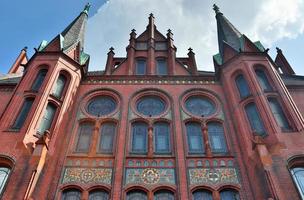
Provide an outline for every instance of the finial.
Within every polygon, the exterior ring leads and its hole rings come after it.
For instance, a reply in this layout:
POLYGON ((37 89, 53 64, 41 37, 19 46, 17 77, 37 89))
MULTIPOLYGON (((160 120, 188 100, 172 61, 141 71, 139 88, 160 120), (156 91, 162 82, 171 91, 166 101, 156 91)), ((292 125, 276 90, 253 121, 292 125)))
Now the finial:
POLYGON ((83 12, 87 14, 88 14, 90 7, 91 6, 90 3, 87 3, 84 8, 83 12))
POLYGON ((115 49, 112 47, 110 47, 109 50, 112 51, 115 49))
POLYGON ((276 47, 277 53, 282 53, 282 50, 278 47, 276 47))
POLYGON ((136 31, 134 28, 130 31, 133 33, 137 32, 136 31))
POLYGON ((172 33, 171 29, 168 29, 167 31, 168 33, 172 33))
POLYGON ((215 4, 213 4, 213 10, 214 10, 216 14, 220 13, 219 7, 215 4))
POLYGON ((22 50, 23 51, 25 51, 26 52, 28 48, 26 45, 22 50))
POLYGON ((190 51, 188 52, 192 52, 192 50, 193 50, 190 46, 188 50, 190 51))
POLYGON ((153 13, 150 13, 149 17, 153 17, 154 19, 153 13))

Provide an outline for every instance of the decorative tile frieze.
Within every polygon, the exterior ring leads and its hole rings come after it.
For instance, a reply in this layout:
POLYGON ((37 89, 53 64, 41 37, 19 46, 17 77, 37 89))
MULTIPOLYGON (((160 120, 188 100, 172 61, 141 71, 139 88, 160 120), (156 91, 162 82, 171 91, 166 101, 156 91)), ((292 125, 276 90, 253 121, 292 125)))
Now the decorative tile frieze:
POLYGON ((126 169, 125 183, 126 185, 131 184, 144 184, 150 186, 148 185, 163 184, 169 184, 174 185, 176 184, 175 175, 175 170, 173 169, 159 168, 131 168, 133 169, 127 168, 129 169, 126 169))
POLYGON ((192 169, 188 169, 190 186, 191 185, 196 185, 207 184, 211 185, 226 184, 237 184, 239 183, 236 170, 235 168, 190 168, 192 169))
POLYGON ((70 183, 79 183, 77 184, 84 183, 84 184, 91 183, 95 183, 102 184, 111 185, 112 179, 112 169, 108 168, 84 168, 70 167, 66 167, 63 175, 62 182, 63 184, 70 183))

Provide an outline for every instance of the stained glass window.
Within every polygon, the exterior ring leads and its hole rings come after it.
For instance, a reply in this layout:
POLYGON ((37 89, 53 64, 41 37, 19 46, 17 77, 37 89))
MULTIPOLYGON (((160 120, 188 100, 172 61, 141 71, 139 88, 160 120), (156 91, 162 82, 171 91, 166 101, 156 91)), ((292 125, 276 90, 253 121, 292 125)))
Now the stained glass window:
POLYGON ((67 81, 65 76, 61 74, 61 76, 60 74, 57 80, 52 94, 59 99, 61 99, 62 94, 65 86, 66 82, 67 81))
POLYGON ((226 153, 227 151, 226 142, 224 134, 224 130, 221 124, 216 122, 212 122, 208 123, 208 137, 211 148, 212 153, 226 153))
POLYGON ((265 129, 257 109, 255 104, 254 103, 250 103, 245 106, 245 108, 246 114, 250 124, 252 131, 253 131, 259 135, 263 136, 266 135, 265 129))
POLYGON ((10 168, 4 167, 0 167, 0 194, 2 194, 4 188, 8 178, 10 171, 11 171, 10 168))
POLYGON ((272 91, 272 88, 264 71, 262 70, 255 70, 259 83, 263 91, 272 91))
POLYGON ((199 116, 205 115, 203 116, 208 116, 214 113, 215 111, 215 105, 208 99, 204 97, 200 96, 191 96, 186 100, 185 105, 186 109, 192 114, 201 117, 199 116))
POLYGON ((32 98, 26 98, 24 102, 21 109, 20 110, 16 119, 12 127, 14 129, 18 129, 22 128, 23 125, 32 106, 34 99, 32 98))
POLYGON ((204 146, 202 133, 201 126, 199 123, 193 122, 188 122, 187 124, 186 122, 186 127, 188 143, 189 153, 204 153, 204 146))
POLYGON ((76 150, 78 152, 88 152, 90 147, 92 134, 93 134, 93 124, 89 123, 82 123, 79 128, 78 143, 77 141, 76 150))
POLYGON ((114 140, 116 132, 116 124, 112 122, 107 122, 109 123, 103 123, 101 128, 100 131, 99 151, 99 152, 108 153, 112 153, 113 149, 114 140))
POLYGON ((107 192, 103 190, 93 190, 95 191, 91 191, 89 194, 89 200, 109 200, 109 196, 108 192, 107 192))
POLYGON ((276 120, 276 121, 280 127, 284 130, 289 130, 290 128, 288 121, 283 111, 281 106, 277 100, 278 99, 273 98, 269 98, 268 101, 273 115, 276 120))
POLYGON ((227 189, 226 189, 220 192, 220 199, 223 200, 240 200, 240 198, 238 192, 233 190, 227 189))
POLYGON ((174 200, 175 198, 174 199, 174 194, 170 191, 164 190, 160 190, 162 191, 157 191, 154 195, 154 200, 174 200))
POLYGON ((64 190, 62 194, 62 200, 81 200, 81 191, 80 191, 77 189, 66 189, 68 190, 64 190))
POLYGON ((153 128, 154 134, 154 147, 155 153, 170 153, 170 131, 169 124, 165 122, 158 122, 154 124, 154 130, 153 128))
POLYGON ((57 107, 54 105, 50 103, 48 103, 48 104, 45 111, 44 115, 40 123, 40 126, 38 130, 40 134, 45 134, 43 133, 47 130, 50 130, 53 120, 54 117, 56 112, 57 107))
POLYGON ((147 138, 148 130, 148 125, 142 122, 136 122, 132 124, 132 152, 135 153, 145 153, 147 152, 148 136, 147 138))
POLYGON ((136 75, 145 75, 146 73, 146 60, 144 59, 137 59, 136 62, 136 75))
POLYGON ((206 190, 200 190, 193 192, 193 200, 213 200, 212 195, 212 193, 210 191, 206 190))
POLYGON ((250 95, 250 92, 247 82, 242 74, 241 74, 237 76, 235 80, 237 87, 239 91, 240 97, 243 98, 244 98, 250 95))
POLYGON ((127 200, 147 200, 147 194, 144 192, 139 190, 135 190, 135 191, 128 192, 127 195, 127 200))
POLYGON ((167 63, 166 59, 162 58, 160 58, 156 60, 157 70, 157 75, 166 75, 168 74, 167 63))
POLYGON ((45 69, 43 69, 39 71, 37 76, 36 77, 36 78, 31 88, 34 91, 38 91, 40 88, 44 80, 47 73, 47 70, 45 69))
POLYGON ((142 98, 137 102, 137 110, 138 112, 147 116, 155 116, 159 115, 164 112, 166 107, 164 102, 160 97, 154 96, 146 96, 142 98))
POLYGON ((292 177, 298 189, 300 195, 303 200, 304 198, 304 168, 302 167, 295 167, 290 170, 291 172, 292 177))
POLYGON ((112 97, 108 96, 99 96, 94 98, 89 102, 88 107, 88 111, 90 114, 98 117, 112 113, 116 108, 117 105, 115 100, 112 97))

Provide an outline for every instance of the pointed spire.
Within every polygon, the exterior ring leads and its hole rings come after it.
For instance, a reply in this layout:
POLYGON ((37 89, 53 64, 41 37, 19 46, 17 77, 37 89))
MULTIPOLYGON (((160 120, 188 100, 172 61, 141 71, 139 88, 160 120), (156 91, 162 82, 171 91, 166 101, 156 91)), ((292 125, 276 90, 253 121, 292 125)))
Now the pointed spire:
POLYGON ((221 56, 223 57, 223 43, 225 42, 231 46, 233 48, 238 51, 240 50, 238 49, 242 49, 242 47, 240 39, 242 35, 220 11, 218 6, 214 4, 213 7, 214 12, 215 10, 216 15, 217 25, 218 39, 219 51, 221 56))
POLYGON ((68 49, 72 46, 77 45, 79 42, 80 44, 80 50, 82 51, 84 44, 84 39, 85 29, 88 17, 89 7, 90 9, 90 4, 86 4, 86 5, 84 8, 84 9, 74 21, 64 30, 61 34, 63 38, 63 47, 62 45, 63 50, 67 50, 68 49))

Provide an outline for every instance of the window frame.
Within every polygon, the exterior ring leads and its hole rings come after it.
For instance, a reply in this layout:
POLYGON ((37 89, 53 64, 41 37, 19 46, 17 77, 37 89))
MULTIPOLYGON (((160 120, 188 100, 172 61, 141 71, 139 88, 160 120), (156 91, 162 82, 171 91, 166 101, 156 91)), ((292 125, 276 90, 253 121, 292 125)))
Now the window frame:
POLYGON ((251 101, 247 103, 244 106, 244 113, 246 117, 246 119, 249 125, 249 127, 252 133, 259 136, 264 137, 268 136, 266 128, 263 120, 260 114, 259 109, 255 102, 253 101, 251 101), (247 107, 250 105, 253 105, 255 108, 255 113, 257 114, 256 116, 258 117, 260 125, 263 130, 263 132, 258 132, 257 129, 256 131, 254 126, 253 128, 253 120, 252 122, 250 117, 249 119, 249 115, 247 111, 247 107), (256 133, 258 134, 255 134, 256 133))
POLYGON ((67 194, 64 194, 72 191, 77 191, 79 194, 79 200, 81 200, 83 193, 83 191, 81 189, 72 187, 67 187, 69 188, 66 188, 61 191, 61 195, 60 200, 65 200, 66 197, 64 196, 67 194))
POLYGON ((92 144, 92 140, 94 132, 95 124, 93 122, 89 121, 82 121, 84 122, 80 122, 78 127, 77 134, 77 142, 75 139, 75 145, 74 152, 77 153, 86 153, 86 154, 90 152, 92 144), (89 142, 87 150, 83 150, 78 147, 80 143, 81 134, 82 126, 90 126, 91 130, 89 138, 89 142))
MULTIPOLYGON (((208 130, 208 138, 210 146, 210 147, 212 154, 219 155, 219 154, 223 155, 224 154, 228 154, 229 151, 228 150, 227 140, 223 123, 216 121, 210 121, 206 123, 208 130), (214 150, 213 145, 212 146, 213 142, 211 140, 210 128, 209 129, 210 124, 214 124, 218 125, 221 129, 222 131, 220 136, 222 140, 220 141, 222 146, 221 151, 214 150)), ((216 132, 217 136, 219 135, 218 132, 216 132)))
MULTIPOLYGON (((205 143, 201 126, 200 122, 194 121, 187 121, 183 124, 185 124, 185 130, 187 141, 188 154, 191 155, 201 155, 205 156, 206 152, 206 150, 205 143), (200 139, 201 140, 199 145, 201 146, 201 150, 191 150, 191 147, 189 134, 187 126, 188 125, 190 124, 194 124, 199 126, 199 129, 200 131, 199 135, 197 135, 200 139)), ((197 134, 199 133, 194 133, 197 134)))
POLYGON ((135 121, 131 123, 131 138, 130 153, 133 154, 146 155, 148 153, 149 137, 148 135, 149 127, 148 123, 147 123, 143 121, 135 121), (145 137, 144 140, 145 138, 145 143, 143 144, 144 148, 143 150, 134 150, 134 145, 133 147, 134 141, 134 125, 137 125, 135 124, 145 125, 146 131, 144 137, 145 137))
POLYGON ((169 122, 165 121, 155 121, 153 125, 153 153, 157 155, 171 154, 172 153, 171 132, 171 124, 169 122), (168 149, 161 151, 162 150, 157 151, 157 141, 158 143, 157 136, 158 138, 157 134, 160 134, 155 132, 156 128, 155 128, 157 124, 166 124, 168 131, 166 136, 167 141, 166 141, 168 149))
POLYGON ((275 120, 277 125, 281 128, 282 131, 291 131, 292 129, 291 123, 290 122, 287 117, 283 108, 282 105, 278 99, 278 98, 272 96, 268 96, 270 97, 267 97, 268 105, 271 111, 272 115, 275 120), (271 102, 274 103, 277 108, 275 109, 278 109, 280 113, 279 113, 281 120, 286 121, 282 123, 287 123, 283 126, 281 126, 279 121, 276 116, 278 116, 277 112, 275 115, 272 105, 271 107, 271 102), (287 125, 287 127, 283 127, 286 125, 287 125))
POLYGON ((67 73, 61 72, 60 72, 58 76, 52 89, 52 91, 51 95, 57 99, 62 100, 64 97, 69 84, 69 77, 65 74, 67 73), (59 81, 60 77, 63 77, 64 79, 64 83, 62 88, 60 92, 60 94, 58 97, 57 94, 54 92, 57 91, 58 83, 58 79, 59 81))
POLYGON ((118 128, 118 123, 115 121, 106 121, 102 123, 99 128, 98 133, 99 134, 98 138, 97 153, 100 154, 113 154, 114 152, 114 147, 116 143, 116 140, 118 128), (111 150, 109 150, 101 149, 102 145, 102 139, 104 134, 102 130, 104 126, 109 124, 114 125, 114 133, 112 133, 112 146, 111 150))
POLYGON ((140 76, 148 75, 147 74, 148 71, 147 66, 147 59, 142 57, 139 57, 135 59, 135 73, 133 74, 140 76), (139 69, 138 66, 139 62, 141 62, 144 61, 144 71, 143 73, 139 73, 139 69))
POLYGON ((26 121, 28 117, 28 116, 30 113, 35 100, 35 98, 33 97, 26 97, 23 102, 22 106, 20 107, 18 112, 12 125, 11 124, 11 129, 15 130, 19 130, 23 128, 26 121), (31 100, 31 104, 29 106, 28 110, 25 114, 25 116, 23 120, 21 118, 21 113, 26 112, 24 111, 25 107, 24 107, 26 102, 30 102, 31 100), (21 123, 20 127, 18 127, 16 126, 16 122, 20 120, 20 118, 22 123, 21 123))
POLYGON ((51 130, 52 130, 55 123, 55 122, 57 115, 59 108, 58 110, 58 105, 57 105, 54 103, 50 101, 49 101, 47 105, 44 110, 43 114, 39 122, 37 133, 38 131, 38 134, 43 135, 46 131, 51 132, 51 130), (46 114, 48 106, 52 107, 54 108, 54 112, 52 116, 52 118, 49 123, 48 128, 43 127, 42 124, 43 123, 45 118, 46 118, 46 114), (44 128, 43 132, 41 131, 42 127, 44 128))
POLYGON ((263 92, 273 92, 274 88, 273 90, 273 84, 272 86, 271 82, 269 78, 269 76, 266 71, 266 70, 259 67, 258 67, 254 69, 255 74, 258 82, 259 86, 263 92), (264 89, 263 85, 267 85, 266 86, 264 89))
POLYGON ((156 75, 161 76, 167 76, 169 72, 168 69, 168 62, 167 58, 163 57, 159 57, 155 59, 156 63, 156 75), (162 69, 164 70, 165 68, 165 73, 160 73, 161 70, 159 70, 161 65, 159 65, 159 61, 164 61, 165 64, 162 69))
POLYGON ((250 96, 251 96, 251 91, 249 86, 248 83, 247 79, 246 79, 244 74, 240 73, 238 74, 234 77, 234 81, 237 89, 238 89, 238 92, 240 99, 245 99, 250 96), (244 82, 247 88, 247 93, 243 95, 240 84, 244 84, 244 82), (242 78, 243 83, 241 83, 238 81, 242 78))
POLYGON ((30 91, 39 92, 45 81, 46 76, 47 78, 48 72, 48 68, 43 65, 44 66, 40 68, 36 74, 35 78, 32 82, 30 89, 30 91), (38 78, 40 78, 40 76, 42 73, 46 73, 45 74, 42 80, 41 81, 40 85, 37 86, 37 85, 39 82, 38 83, 38 78))

